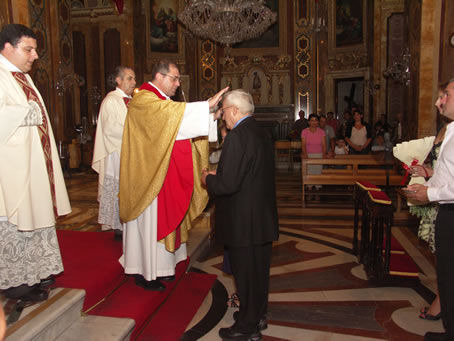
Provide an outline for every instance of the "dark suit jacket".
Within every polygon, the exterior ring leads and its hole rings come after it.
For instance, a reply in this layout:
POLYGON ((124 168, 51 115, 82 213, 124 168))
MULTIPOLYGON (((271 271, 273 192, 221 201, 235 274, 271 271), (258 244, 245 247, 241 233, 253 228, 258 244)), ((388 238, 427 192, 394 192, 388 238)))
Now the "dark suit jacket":
POLYGON ((274 171, 274 156, 272 142, 265 132, 251 116, 244 120, 226 136, 216 175, 208 175, 206 179, 208 192, 215 197, 216 210, 215 215, 215 235, 217 240, 225 245, 238 246, 248 246, 278 240, 278 223, 276 203, 274 171))

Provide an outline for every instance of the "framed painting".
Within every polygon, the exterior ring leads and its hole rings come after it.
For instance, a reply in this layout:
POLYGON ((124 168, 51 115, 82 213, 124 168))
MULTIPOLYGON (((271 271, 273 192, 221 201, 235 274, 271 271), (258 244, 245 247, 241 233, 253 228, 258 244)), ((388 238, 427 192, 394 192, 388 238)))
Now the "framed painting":
POLYGON ((255 53, 259 50, 261 54, 274 54, 279 55, 285 53, 287 48, 286 29, 286 21, 287 1, 271 0, 266 0, 266 6, 272 10, 272 11, 277 13, 277 21, 267 29, 261 37, 254 39, 252 39, 235 44, 231 50, 231 55, 250 55, 251 53, 255 53))
POLYGON ((146 3, 146 17, 147 53, 148 59, 152 58, 184 58, 184 50, 181 25, 177 21, 177 13, 183 8, 183 0, 148 0, 146 3))
POLYGON ((329 30, 329 48, 331 52, 357 50, 360 48, 365 49, 366 45, 366 27, 365 23, 367 11, 367 0, 336 0, 329 2, 329 21, 330 25, 329 30))

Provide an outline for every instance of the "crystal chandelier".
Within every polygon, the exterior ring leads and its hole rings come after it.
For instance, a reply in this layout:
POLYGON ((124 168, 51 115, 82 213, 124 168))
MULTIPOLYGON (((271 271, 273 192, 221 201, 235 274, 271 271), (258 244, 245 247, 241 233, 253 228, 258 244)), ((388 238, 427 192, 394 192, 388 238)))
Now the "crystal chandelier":
POLYGON ((85 79, 72 71, 70 67, 63 64, 62 61, 59 61, 59 65, 57 70, 56 79, 57 79, 54 85, 54 87, 58 96, 63 97, 66 91, 74 86, 82 87, 85 83, 85 79))
POLYGON ((209 39, 229 47, 236 43, 254 38, 260 37, 267 29, 272 24, 276 21, 276 14, 264 5, 264 0, 186 0, 186 5, 184 9, 177 17, 185 27, 193 34, 204 39, 209 39))
POLYGON ((384 71, 383 74, 386 79, 391 79, 398 83, 404 84, 408 87, 411 81, 410 64, 411 55, 408 49, 409 48, 405 48, 403 55, 384 71))

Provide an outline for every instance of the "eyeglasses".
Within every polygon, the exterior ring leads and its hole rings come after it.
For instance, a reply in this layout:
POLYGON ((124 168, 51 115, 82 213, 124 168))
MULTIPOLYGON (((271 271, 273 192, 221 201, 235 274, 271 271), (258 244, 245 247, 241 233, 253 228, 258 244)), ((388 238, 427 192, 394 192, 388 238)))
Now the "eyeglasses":
POLYGON ((181 83, 181 77, 177 76, 174 76, 169 74, 161 73, 162 75, 167 76, 171 78, 173 82, 177 82, 181 83))
POLYGON ((233 107, 234 107, 232 104, 231 106, 227 106, 227 107, 220 108, 220 114, 223 115, 224 115, 226 109, 233 107))

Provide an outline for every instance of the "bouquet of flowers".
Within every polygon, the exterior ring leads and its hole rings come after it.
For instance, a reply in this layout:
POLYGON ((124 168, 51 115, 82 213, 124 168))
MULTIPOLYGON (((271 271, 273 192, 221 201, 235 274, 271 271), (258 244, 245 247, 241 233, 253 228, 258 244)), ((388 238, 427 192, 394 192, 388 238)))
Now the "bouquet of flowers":
MULTIPOLYGON (((429 137, 407 141, 397 144, 393 149, 393 154, 396 158, 402 162, 402 167, 406 169, 406 173, 403 179, 401 184, 404 185, 406 184, 409 174, 408 170, 409 170, 411 166, 419 165, 422 166, 430 151, 433 146, 435 136, 431 136, 429 137)), ((412 175, 409 184, 419 183, 422 184, 426 181, 421 177, 413 177, 412 175)), ((412 203, 407 203, 410 205, 412 203)))

